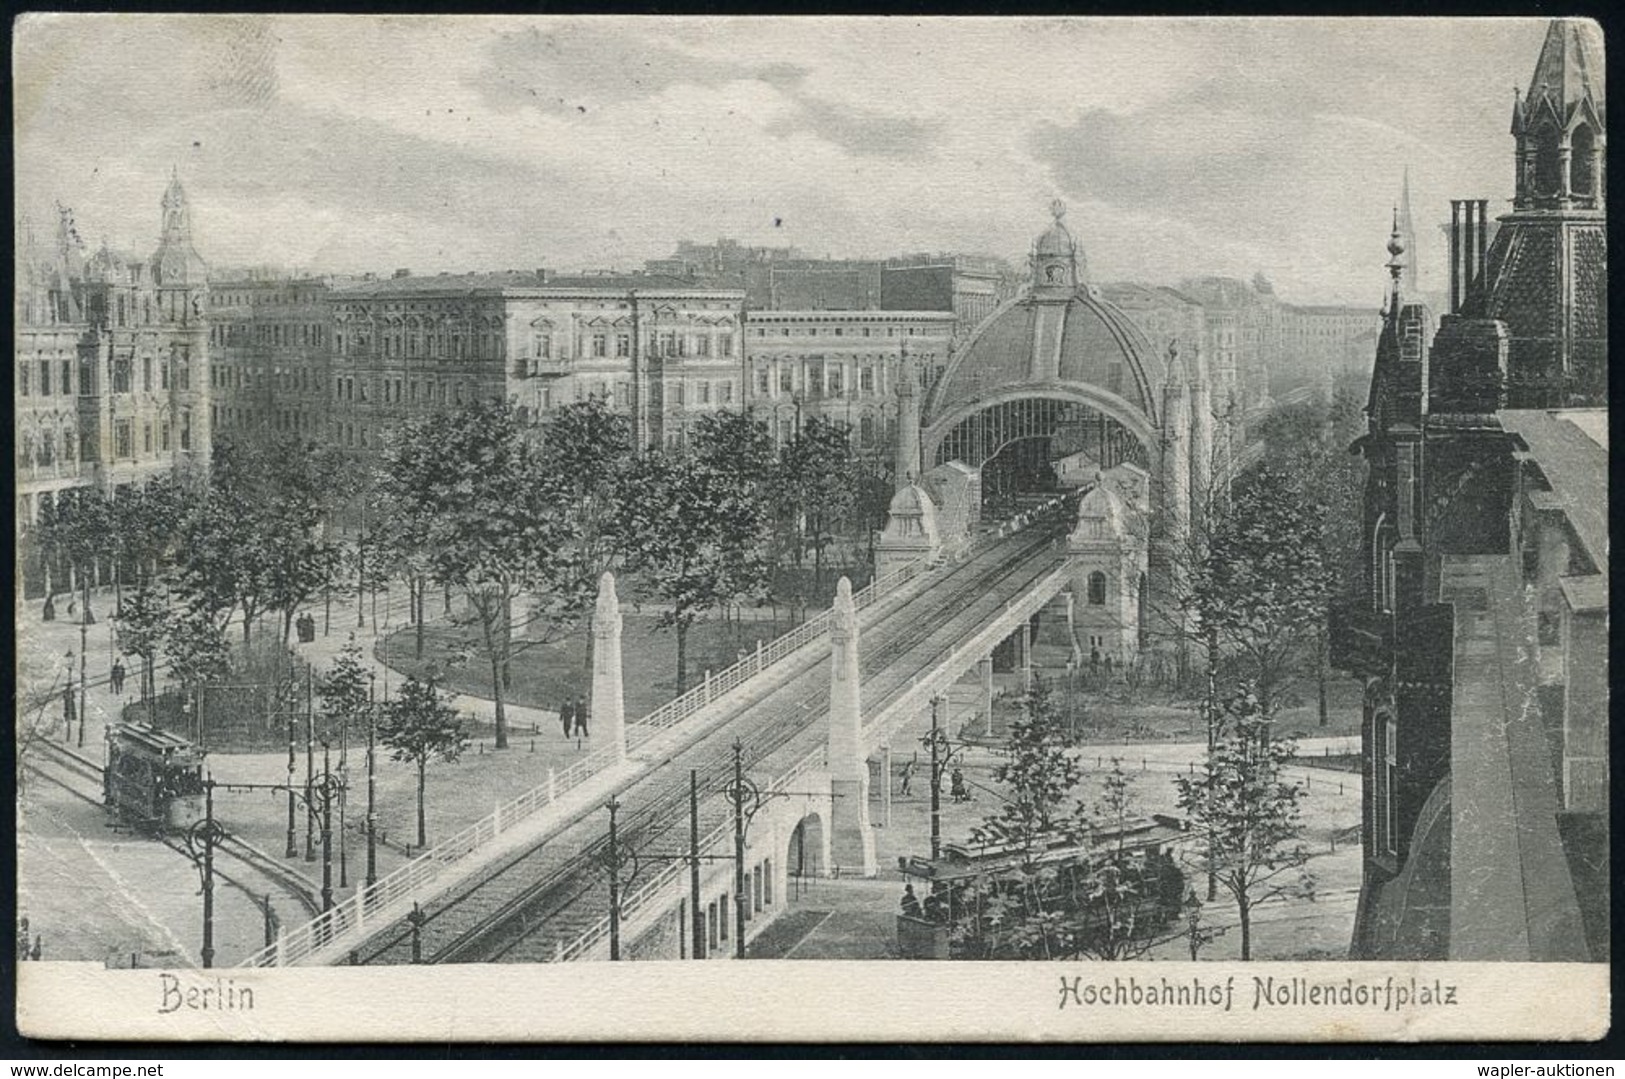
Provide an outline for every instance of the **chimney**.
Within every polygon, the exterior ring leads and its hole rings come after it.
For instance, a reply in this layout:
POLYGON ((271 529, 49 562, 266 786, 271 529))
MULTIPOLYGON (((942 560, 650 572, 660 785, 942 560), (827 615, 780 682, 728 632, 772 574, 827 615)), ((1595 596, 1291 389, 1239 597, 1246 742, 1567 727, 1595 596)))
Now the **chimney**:
POLYGON ((1487 200, 1473 200, 1463 199, 1451 201, 1452 215, 1450 235, 1450 314, 1457 314, 1468 301, 1484 270, 1488 235, 1487 220, 1487 200))
POLYGON ((407 278, 411 276, 411 272, 409 268, 397 268, 394 272, 392 276, 395 279, 407 278))
POLYGON ((535 275, 539 283, 546 283, 548 276, 548 271, 544 268, 537 268, 535 271, 535 275))

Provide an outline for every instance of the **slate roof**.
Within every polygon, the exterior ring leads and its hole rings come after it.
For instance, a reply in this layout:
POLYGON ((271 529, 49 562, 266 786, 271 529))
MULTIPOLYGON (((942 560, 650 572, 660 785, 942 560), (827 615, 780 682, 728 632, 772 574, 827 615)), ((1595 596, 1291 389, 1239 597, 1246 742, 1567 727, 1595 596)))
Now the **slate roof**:
POLYGON ((1606 445, 1606 411, 1585 409, 1581 410, 1507 410, 1498 414, 1503 428, 1523 440, 1552 488, 1551 493, 1569 520, 1574 533, 1605 581, 1608 571, 1608 453, 1606 445), (1602 442, 1595 437, 1598 414, 1603 415, 1602 442))

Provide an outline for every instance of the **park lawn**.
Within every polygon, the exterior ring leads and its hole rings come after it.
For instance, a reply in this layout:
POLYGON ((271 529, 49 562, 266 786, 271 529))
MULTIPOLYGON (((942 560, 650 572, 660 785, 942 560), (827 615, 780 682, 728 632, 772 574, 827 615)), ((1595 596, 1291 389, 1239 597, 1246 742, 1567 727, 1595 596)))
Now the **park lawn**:
MULTIPOLYGON (((422 676, 434 670, 447 690, 487 698, 492 696, 490 666, 479 644, 479 629, 432 622, 425 626, 423 660, 415 659, 415 628, 401 628, 373 646, 377 657, 396 671, 422 676), (467 657, 447 664, 453 654, 467 657)), ((590 697, 591 688, 585 667, 588 628, 584 625, 563 638, 543 644, 516 640, 506 701, 520 705, 556 711, 566 699, 590 697)), ((628 720, 644 716, 677 695, 675 632, 655 629, 655 615, 625 614, 622 635, 625 707, 628 720)), ((697 622, 688 633, 689 687, 700 684, 706 670, 719 671, 736 662, 742 651, 754 650, 758 637, 766 644, 790 627, 788 621, 779 624, 763 619, 725 625, 718 621, 697 622)))

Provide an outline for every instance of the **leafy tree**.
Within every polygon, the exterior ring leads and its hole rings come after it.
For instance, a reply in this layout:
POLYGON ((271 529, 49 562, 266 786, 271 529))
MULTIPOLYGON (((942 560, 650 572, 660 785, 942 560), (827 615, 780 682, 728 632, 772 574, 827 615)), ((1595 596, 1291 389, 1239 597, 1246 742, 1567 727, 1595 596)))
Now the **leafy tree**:
POLYGON ((702 415, 692 433, 693 451, 701 466, 713 471, 718 494, 728 505, 724 517, 733 527, 722 540, 732 556, 724 572, 725 585, 719 602, 725 617, 729 605, 742 599, 760 598, 767 585, 773 492, 772 485, 775 446, 767 424, 748 413, 722 412, 702 415))
POLYGON ((359 725, 371 708, 371 677, 362 662, 362 652, 353 634, 317 683, 316 692, 322 703, 322 711, 328 719, 329 730, 335 720, 342 724, 355 723, 359 725))
POLYGON ((119 650, 123 654, 141 660, 140 694, 143 704, 156 698, 156 655, 163 643, 172 617, 169 601, 148 581, 143 581, 122 606, 115 618, 119 650))
POLYGON ((394 698, 383 703, 376 731, 379 741, 391 751, 394 760, 415 765, 417 772, 417 842, 420 848, 426 845, 425 789, 427 766, 432 759, 439 759, 448 763, 456 761, 471 742, 456 711, 446 704, 431 681, 408 677, 394 698))
POLYGON ((810 549, 814 556, 814 591, 822 590, 824 556, 837 525, 847 519, 856 495, 850 477, 852 462, 849 427, 814 415, 803 424, 800 431, 781 449, 775 483, 779 496, 780 519, 797 537, 792 552, 798 568, 804 552, 810 549))
POLYGON ((1208 834, 1209 842, 1195 856, 1236 902, 1240 923, 1242 960, 1251 960, 1251 915, 1256 906, 1276 896, 1313 897, 1313 880, 1305 868, 1309 853, 1301 840, 1300 802, 1305 792, 1282 776, 1283 769, 1295 757, 1295 743, 1271 736, 1268 712, 1251 688, 1244 686, 1221 703, 1221 735, 1206 758, 1202 774, 1176 777, 1180 808, 1190 813, 1194 827, 1208 834))
POLYGON ((1041 679, 1023 702, 1023 715, 1012 724, 1004 761, 994 771, 1002 802, 971 835, 987 857, 1016 856, 1012 866, 982 875, 954 897, 958 915, 953 931, 963 954, 986 958, 1068 958, 1086 956, 1107 961, 1136 957, 1164 939, 1169 912, 1178 908, 1184 879, 1170 859, 1142 857, 1127 843, 1135 801, 1132 782, 1116 759, 1104 778, 1103 793, 1092 811, 1076 799, 1082 768, 1065 749, 1065 730, 1041 679))
POLYGON ((687 687, 687 635, 693 624, 709 609, 764 582, 766 570, 757 542, 763 521, 759 508, 741 500, 727 474, 705 464, 691 449, 684 449, 647 453, 634 460, 627 471, 628 496, 622 505, 617 528, 626 541, 629 566, 643 574, 644 583, 663 604, 656 625, 675 631, 677 647, 677 687, 680 694, 687 687))
POLYGON ((196 717, 199 741, 207 743, 207 736, 202 709, 201 692, 209 683, 221 680, 230 669, 230 648, 222 628, 207 610, 187 603, 173 610, 164 631, 165 650, 170 660, 170 667, 180 682, 185 710, 196 717))
POLYGON ((1307 643, 1323 624, 1333 578, 1327 566, 1323 530, 1328 508, 1305 486, 1301 477, 1268 464, 1236 480, 1227 514, 1215 525, 1191 590, 1202 626, 1214 644, 1225 644, 1245 663, 1264 715, 1272 718, 1280 702, 1280 695, 1307 643))
MULTIPOLYGON (((620 505, 626 493, 625 471, 632 452, 632 432, 628 417, 612 411, 605 397, 595 396, 554 411, 542 428, 542 445, 535 463, 540 482, 555 489, 556 508, 566 523, 560 530, 560 546, 549 563, 550 570, 537 615, 559 629, 578 626, 592 609, 599 579, 622 558, 624 543, 617 526, 620 505)), ((583 671, 591 671, 593 639, 588 633, 583 671)), ((539 634, 538 643, 549 635, 539 634)))
POLYGON ((113 512, 109 501, 98 487, 86 487, 60 491, 56 498, 41 508, 39 538, 44 550, 65 561, 74 570, 81 593, 82 618, 91 620, 90 593, 98 563, 115 557, 113 512))
POLYGON ((521 430, 513 410, 503 402, 482 401, 456 411, 437 413, 409 422, 385 451, 379 483, 380 496, 398 517, 394 533, 408 537, 413 551, 425 560, 431 577, 463 594, 490 666, 496 715, 496 748, 508 748, 505 691, 512 652, 514 601, 559 576, 561 567, 570 565, 571 519, 565 511, 567 478, 536 466, 537 449, 521 430))

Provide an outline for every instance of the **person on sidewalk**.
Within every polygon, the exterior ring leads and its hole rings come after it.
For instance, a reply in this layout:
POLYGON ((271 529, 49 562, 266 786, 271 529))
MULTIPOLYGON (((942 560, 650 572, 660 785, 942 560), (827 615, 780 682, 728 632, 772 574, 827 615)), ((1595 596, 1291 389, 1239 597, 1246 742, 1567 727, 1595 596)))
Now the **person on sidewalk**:
POLYGON ((570 699, 566 697, 559 710, 559 717, 565 738, 571 737, 574 727, 575 709, 570 699))
POLYGON ((588 708, 582 697, 578 695, 575 700, 574 711, 575 733, 577 737, 590 737, 588 726, 588 708))
POLYGON ((121 659, 116 659, 110 671, 110 681, 112 690, 115 695, 122 695, 123 688, 126 676, 126 671, 121 659))

